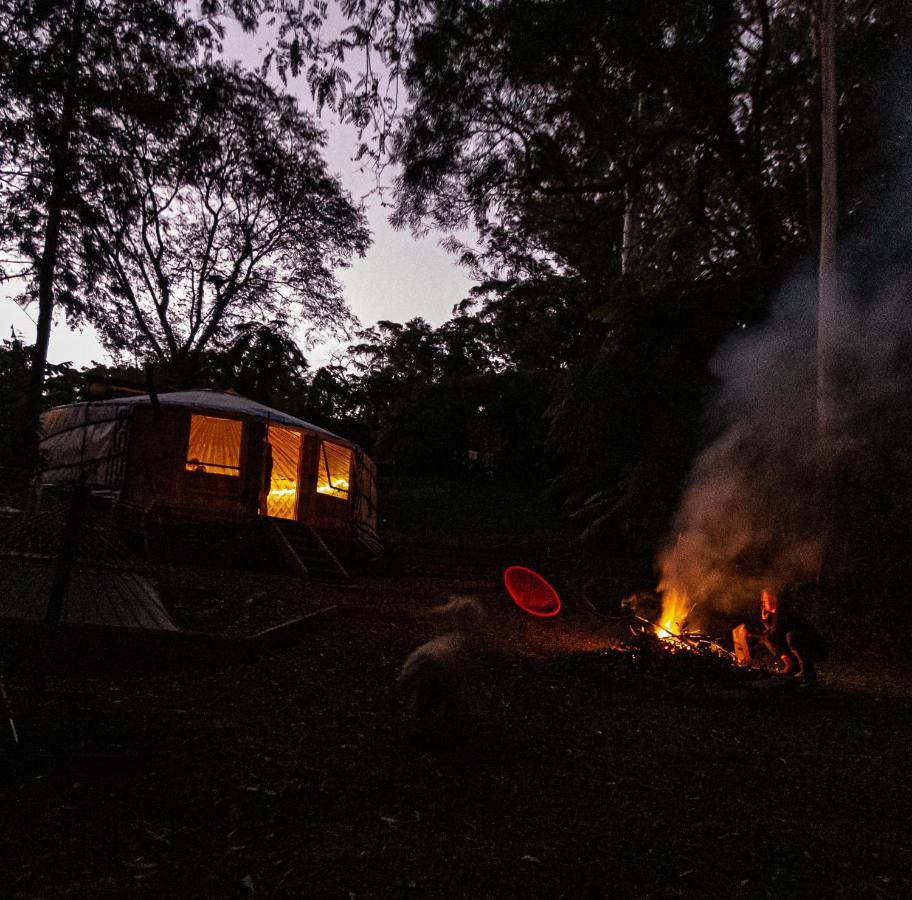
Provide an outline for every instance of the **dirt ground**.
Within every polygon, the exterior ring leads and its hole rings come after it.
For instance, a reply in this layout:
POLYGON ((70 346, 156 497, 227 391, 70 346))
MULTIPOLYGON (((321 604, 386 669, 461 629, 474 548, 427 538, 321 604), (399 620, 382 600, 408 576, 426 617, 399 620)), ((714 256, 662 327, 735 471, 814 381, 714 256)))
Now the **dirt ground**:
POLYGON ((288 578, 195 571, 173 573, 170 589, 183 625, 216 631, 251 631, 327 603, 340 605, 296 647, 251 665, 152 675, 57 676, 36 732, 43 752, 22 765, 7 764, 0 776, 0 858, 4 898, 85 898, 692 897, 912 897, 912 788, 908 774, 912 708, 902 664, 835 653, 817 690, 721 689, 644 670, 605 650, 608 633, 576 596, 571 567, 544 548, 527 547, 476 552, 409 547, 399 574, 362 577, 349 586, 303 586, 288 578), (408 737, 393 687, 405 656, 432 633, 421 613, 455 592, 477 594, 490 612, 485 649, 477 651, 469 718, 461 734, 431 750, 408 737), (511 605, 498 581, 504 563, 536 560, 568 587, 566 609, 555 621, 532 621, 511 605))

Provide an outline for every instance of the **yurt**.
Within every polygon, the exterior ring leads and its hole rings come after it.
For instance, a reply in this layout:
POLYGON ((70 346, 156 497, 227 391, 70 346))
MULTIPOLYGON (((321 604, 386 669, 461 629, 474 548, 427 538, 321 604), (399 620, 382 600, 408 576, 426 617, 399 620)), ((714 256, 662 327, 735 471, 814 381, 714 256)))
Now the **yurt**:
POLYGON ((116 507, 209 522, 234 522, 267 519, 283 525, 296 523, 329 545, 351 549, 360 544, 376 556, 380 547, 377 537, 377 503, 376 470, 370 458, 353 442, 285 413, 227 391, 191 390, 71 404, 55 408, 42 416, 42 485, 55 485, 85 477, 92 493, 108 497, 116 507))

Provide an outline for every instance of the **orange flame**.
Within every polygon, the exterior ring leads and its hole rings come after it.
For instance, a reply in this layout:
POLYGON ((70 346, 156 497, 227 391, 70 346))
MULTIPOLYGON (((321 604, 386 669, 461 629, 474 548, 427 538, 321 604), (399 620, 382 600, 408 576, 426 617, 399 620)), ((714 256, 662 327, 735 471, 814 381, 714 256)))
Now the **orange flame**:
POLYGON ((680 637, 693 604, 689 600, 686 594, 674 588, 669 588, 662 591, 662 613, 659 622, 656 626, 656 635, 663 640, 674 641, 680 637))

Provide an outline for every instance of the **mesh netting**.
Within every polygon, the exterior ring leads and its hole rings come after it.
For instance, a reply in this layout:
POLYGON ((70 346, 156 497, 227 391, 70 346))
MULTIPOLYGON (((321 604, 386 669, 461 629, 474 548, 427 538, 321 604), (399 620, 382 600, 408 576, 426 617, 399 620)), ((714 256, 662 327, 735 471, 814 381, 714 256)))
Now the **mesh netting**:
MULTIPOLYGON (((66 624, 91 624, 117 627, 172 630, 176 627, 164 607, 150 577, 150 567, 131 547, 112 523, 109 512, 88 509, 76 539, 75 557, 65 594, 63 620, 66 624)), ((0 619, 43 621, 47 609, 55 569, 61 552, 70 497, 44 493, 35 509, 0 511, 0 619)))

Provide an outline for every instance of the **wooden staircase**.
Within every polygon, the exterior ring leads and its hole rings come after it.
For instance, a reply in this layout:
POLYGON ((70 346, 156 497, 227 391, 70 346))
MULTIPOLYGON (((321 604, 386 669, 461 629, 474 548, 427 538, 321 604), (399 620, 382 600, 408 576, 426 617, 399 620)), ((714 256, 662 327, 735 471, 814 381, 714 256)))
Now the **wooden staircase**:
POLYGON ((281 553, 289 567, 295 574, 310 580, 339 583, 350 581, 350 575, 342 564, 316 531, 311 526, 297 521, 269 518, 262 520, 272 540, 281 553))
POLYGON ((276 571, 285 569, 302 578, 318 581, 339 583, 351 581, 349 573, 320 535, 309 525, 297 521, 261 516, 232 521, 224 519, 204 521, 169 510, 139 510, 132 521, 121 515, 120 523, 123 529, 134 534, 137 543, 142 539, 141 551, 149 562, 164 564, 170 568, 183 564, 210 566, 219 568, 276 571))

